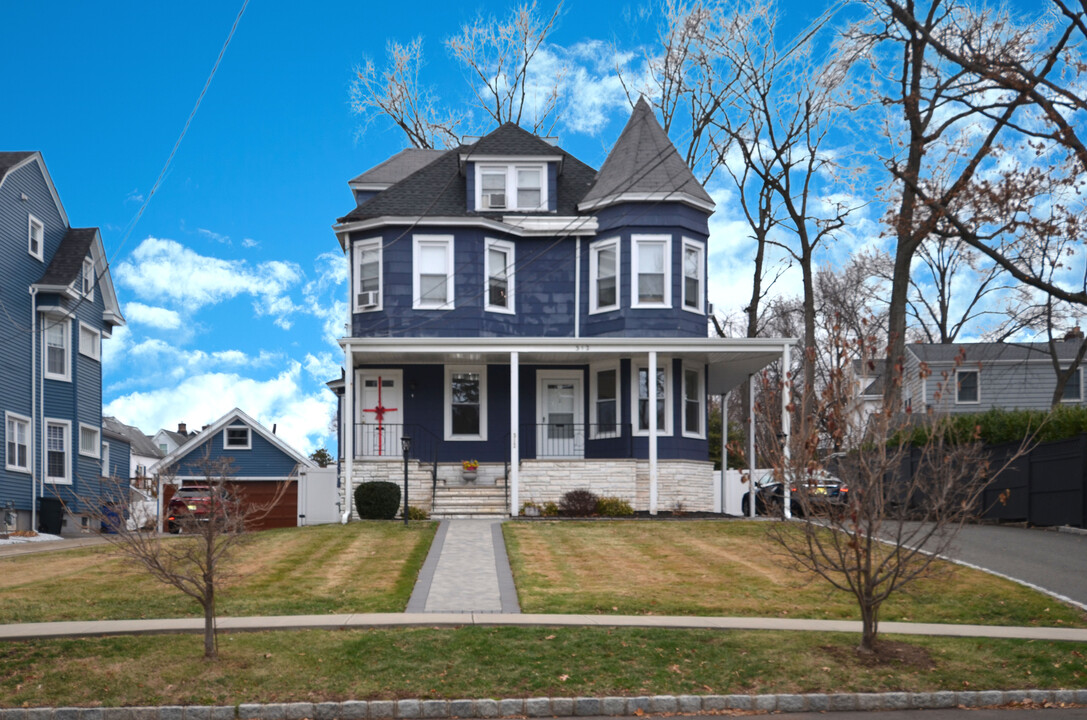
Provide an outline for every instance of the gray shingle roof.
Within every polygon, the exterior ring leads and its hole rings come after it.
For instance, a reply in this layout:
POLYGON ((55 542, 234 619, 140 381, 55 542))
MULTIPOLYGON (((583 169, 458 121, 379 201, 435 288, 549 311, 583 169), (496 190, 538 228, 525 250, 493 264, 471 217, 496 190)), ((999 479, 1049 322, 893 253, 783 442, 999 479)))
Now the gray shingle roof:
MULTIPOLYGON (((1050 360, 1048 343, 966 343, 944 344, 913 343, 906 346, 906 350, 923 362, 934 363, 954 362, 959 355, 960 350, 965 351, 964 361, 968 363, 999 361, 1028 361, 1050 360)), ((1060 341, 1056 343, 1058 358, 1064 360, 1072 360, 1078 351, 1080 340, 1074 341, 1060 341)))
POLYGON ((10 169, 30 156, 36 154, 32 151, 5 151, 0 153, 0 180, 2 180, 10 169))
POLYGON ((160 458, 164 455, 159 448, 153 443, 152 439, 137 428, 123 423, 113 417, 103 416, 102 421, 103 432, 112 434, 129 443, 132 454, 160 458))
POLYGON ((442 155, 444 151, 424 148, 407 148, 394 155, 376 166, 351 179, 350 183, 379 184, 392 185, 429 164, 442 155))
POLYGON ((92 243, 98 232, 98 228, 70 228, 65 235, 38 284, 60 286, 68 285, 78 277, 82 269, 83 260, 88 256, 92 243))
POLYGON ((635 106, 631 116, 600 170, 593 186, 583 198, 582 203, 607 200, 627 193, 640 194, 681 193, 712 206, 713 200, 693 175, 655 118, 648 103, 642 96, 635 106))
POLYGON ((882 395, 884 387, 884 381, 886 364, 886 360, 869 359, 867 362, 857 359, 853 361, 853 369, 854 373, 857 377, 866 378, 870 381, 862 391, 860 395, 882 395))

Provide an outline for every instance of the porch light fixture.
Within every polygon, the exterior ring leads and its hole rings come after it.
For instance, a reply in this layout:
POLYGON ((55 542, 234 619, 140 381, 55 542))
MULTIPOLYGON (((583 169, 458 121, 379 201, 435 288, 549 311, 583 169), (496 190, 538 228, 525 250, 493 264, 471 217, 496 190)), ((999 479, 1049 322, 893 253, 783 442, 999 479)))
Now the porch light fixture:
POLYGON ((402 436, 401 441, 404 463, 404 499, 403 522, 406 527, 408 525, 409 515, 408 490, 408 464, 412 441, 411 436, 402 436))

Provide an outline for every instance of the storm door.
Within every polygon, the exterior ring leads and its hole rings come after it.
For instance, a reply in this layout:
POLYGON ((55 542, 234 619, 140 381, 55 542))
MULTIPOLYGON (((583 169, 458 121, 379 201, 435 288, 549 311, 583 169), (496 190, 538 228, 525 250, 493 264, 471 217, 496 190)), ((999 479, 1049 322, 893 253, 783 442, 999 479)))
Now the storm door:
POLYGON ((537 453, 539 457, 561 457, 580 458, 584 457, 585 426, 583 416, 582 373, 578 371, 541 371, 539 373, 538 405, 540 417, 537 427, 537 453))

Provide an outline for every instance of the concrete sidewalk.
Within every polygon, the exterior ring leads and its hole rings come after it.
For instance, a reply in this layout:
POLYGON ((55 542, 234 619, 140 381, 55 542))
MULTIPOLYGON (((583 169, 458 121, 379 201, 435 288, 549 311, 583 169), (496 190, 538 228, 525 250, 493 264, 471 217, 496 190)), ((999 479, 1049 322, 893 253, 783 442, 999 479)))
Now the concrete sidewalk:
MULTIPOLYGON (((462 626, 575 627, 691 628, 695 629, 830 632, 861 633, 860 621, 811 620, 772 618, 549 614, 531 614, 410 612, 282 616, 220 617, 216 622, 218 629, 224 631, 258 631, 269 630, 393 628, 410 626, 453 627, 462 626)), ((20 640, 63 637, 181 633, 198 633, 203 631, 203 618, 179 618, 105 621, 83 621, 0 625, 0 640, 20 640)), ((1080 642, 1087 643, 1087 629, 888 622, 880 622, 880 634, 994 638, 1080 642)))
POLYGON ((407 608, 408 613, 422 612, 433 613, 519 613, 519 606, 501 530, 502 520, 453 519, 442 521, 419 575, 407 608))

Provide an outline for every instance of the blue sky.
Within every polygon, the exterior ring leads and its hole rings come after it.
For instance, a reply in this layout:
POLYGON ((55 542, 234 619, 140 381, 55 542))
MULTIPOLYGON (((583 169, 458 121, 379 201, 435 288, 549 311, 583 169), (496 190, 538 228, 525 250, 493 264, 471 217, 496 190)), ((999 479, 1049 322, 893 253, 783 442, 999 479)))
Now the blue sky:
MULTIPOLYGON (((381 64, 387 39, 403 41, 422 34, 428 49, 427 79, 446 102, 464 106, 468 87, 441 42, 476 14, 506 14, 510 3, 295 3, 255 0, 249 5, 213 83, 160 188, 132 233, 125 235, 174 144, 239 9, 239 2, 3 3, 0 17, 6 41, 0 45, 4 112, 0 112, 0 150, 41 150, 73 225, 100 227, 127 324, 105 346, 104 410, 150 433, 185 421, 191 427, 209 423, 237 404, 306 452, 335 442, 328 430, 335 402, 322 383, 338 373, 342 357, 333 339, 343 333, 346 268, 330 225, 353 206, 346 181, 404 146, 401 135, 378 121, 359 137, 360 119, 349 111, 348 94, 353 68, 367 54, 381 64)), ((578 68, 576 93, 596 109, 571 111, 557 129, 563 147, 597 168, 628 117, 625 101, 612 74, 612 42, 636 58, 654 39, 660 22, 653 3, 568 2, 549 49, 578 68)), ((785 29, 802 27, 823 5, 788 3, 785 29)), ((734 304, 729 288, 711 285, 711 301, 734 304)), ((718 259, 740 257, 716 236, 718 259)), ((719 225, 731 234, 727 212, 719 225)))

